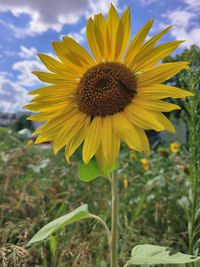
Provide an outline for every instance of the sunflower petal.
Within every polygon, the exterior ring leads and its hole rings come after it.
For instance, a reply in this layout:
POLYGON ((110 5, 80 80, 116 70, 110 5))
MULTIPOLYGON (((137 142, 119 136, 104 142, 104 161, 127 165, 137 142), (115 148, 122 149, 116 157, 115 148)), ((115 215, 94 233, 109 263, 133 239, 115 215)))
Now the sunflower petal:
POLYGON ((119 23, 119 18, 117 13, 116 10, 112 4, 111 5, 107 18, 107 43, 108 45, 111 41, 111 45, 110 50, 108 46, 108 51, 110 51, 110 61, 113 61, 115 59, 115 55, 116 39, 116 35, 119 23))
POLYGON ((47 68, 49 70, 52 72, 57 73, 62 72, 66 72, 66 70, 65 65, 61 62, 50 56, 43 54, 37 54, 40 59, 42 62, 47 68))
POLYGON ((107 28, 106 27, 106 23, 102 14, 99 14, 94 16, 94 35, 96 42, 97 45, 100 52, 101 52, 101 56, 103 61, 107 61, 109 58, 109 56, 108 56, 110 52, 111 51, 107 50, 107 42, 106 37, 107 39, 106 32, 107 28))
POLYGON ((135 61, 134 65, 128 66, 133 69, 132 70, 136 72, 139 71, 143 71, 148 68, 151 67, 164 58, 173 52, 180 44, 184 42, 185 41, 176 41, 174 42, 170 42, 163 44, 159 45, 151 50, 152 51, 149 51, 148 57, 145 56, 139 60, 135 61))
POLYGON ((49 112, 44 112, 36 114, 34 114, 26 118, 28 120, 34 121, 37 122, 44 122, 50 119, 55 115, 58 114, 54 112, 56 111, 51 111, 49 112))
POLYGON ((164 128, 160 122, 156 119, 150 111, 146 110, 143 108, 132 103, 125 108, 124 112, 126 113, 128 120, 136 126, 142 129, 154 129, 155 131, 159 131, 164 130, 164 128))
POLYGON ((69 140, 67 147, 66 145, 65 154, 66 159, 69 163, 70 157, 77 149, 81 144, 85 138, 86 135, 90 124, 90 118, 88 117, 86 117, 84 121, 84 123, 82 127, 70 141, 69 140))
POLYGON ((94 26, 94 22, 91 17, 87 22, 86 29, 86 34, 89 47, 97 63, 100 63, 102 60, 102 56, 103 56, 100 49, 99 48, 97 41, 95 37, 94 26))
POLYGON ((69 75, 66 74, 66 75, 51 73, 36 71, 31 72, 38 77, 38 79, 44 82, 46 82, 50 84, 63 84, 68 85, 77 84, 77 81, 69 75))
POLYGON ((53 41, 52 44, 54 50, 56 54, 65 65, 66 63, 66 65, 71 72, 77 75, 81 75, 84 73, 84 69, 81 61, 80 58, 77 53, 76 53, 69 48, 66 47, 66 43, 65 45, 64 42, 61 42, 53 41))
POLYGON ((151 21, 148 21, 134 37, 131 42, 128 48, 124 58, 124 63, 128 65, 132 63, 135 57, 138 53, 139 52, 146 37, 148 33, 152 26, 153 20, 149 20, 151 21))
POLYGON ((176 131, 174 127, 171 122, 167 119, 165 115, 164 116, 161 112, 157 112, 151 111, 152 115, 164 126, 164 129, 172 133, 175 133, 176 131))
POLYGON ((55 138, 53 146, 54 148, 54 153, 57 154, 57 153, 64 145, 68 145, 69 141, 78 133, 81 128, 83 128, 85 121, 87 115, 81 112, 79 112, 74 116, 65 121, 64 125, 60 131, 58 133, 55 138))
POLYGON ((121 61, 121 58, 124 52, 128 42, 130 38, 130 10, 128 7, 123 14, 121 19, 119 22, 119 23, 116 35, 115 50, 115 60, 117 61, 121 61))
POLYGON ((136 62, 140 60, 144 57, 148 57, 149 52, 151 51, 154 46, 162 36, 166 34, 171 28, 171 26, 169 26, 162 31, 151 38, 144 44, 143 43, 142 47, 139 52, 134 59, 135 63, 136 62))
POLYGON ((108 116, 104 118, 102 118, 102 145, 104 156, 107 162, 111 165, 115 162, 117 157, 119 153, 120 145, 120 140, 116 135, 114 132, 113 127, 113 116, 108 116))
POLYGON ((184 61, 181 62, 165 63, 155 67, 150 70, 138 75, 137 79, 138 83, 138 88, 141 87, 146 87, 155 84, 163 82, 169 79, 184 69, 188 69, 189 68, 188 66, 189 62, 182 62, 184 61))
POLYGON ((137 96, 145 99, 152 100, 161 99, 170 97, 175 98, 184 98, 188 96, 193 96, 193 94, 191 92, 172 86, 161 84, 155 84, 155 85, 148 87, 139 88, 138 93, 137 91, 137 96))
POLYGON ((136 131, 137 131, 139 136, 140 136, 141 141, 144 153, 148 156, 150 155, 150 147, 148 139, 145 132, 140 128, 135 126, 136 131))
POLYGON ((84 163, 87 164, 92 157, 93 157, 97 150, 101 141, 102 127, 102 120, 100 116, 96 116, 92 121, 87 133, 83 146, 83 150, 82 155, 84 163))
POLYGON ((62 37, 64 45, 65 45, 66 49, 68 49, 77 54, 83 65, 90 67, 94 65, 95 63, 93 59, 90 55, 86 50, 85 48, 80 45, 73 39, 68 36, 63 36, 65 37, 62 37))
POLYGON ((135 128, 128 120, 125 114, 126 113, 120 112, 122 113, 117 113, 114 115, 113 116, 113 127, 115 132, 117 136, 121 139, 132 149, 142 152, 143 150, 140 138, 135 128))
POLYGON ((74 93, 75 91, 76 85, 63 85, 58 84, 56 85, 50 85, 43 87, 37 89, 29 92, 28 94, 31 95, 42 95, 44 96, 51 95, 63 93, 68 94, 68 93, 73 91, 74 93))
POLYGON ((144 99, 139 97, 135 97, 133 101, 134 103, 135 104, 139 106, 144 109, 158 111, 165 112, 169 112, 173 110, 180 109, 182 109, 178 105, 167 102, 165 102, 161 100, 144 100, 144 99))
POLYGON ((55 133, 55 137, 56 136, 58 128, 61 128, 65 122, 67 120, 71 117, 76 115, 78 112, 78 110, 77 109, 73 109, 69 104, 65 109, 58 112, 57 113, 54 117, 49 120, 44 124, 39 127, 38 129, 33 132, 33 136, 39 133, 42 133, 42 131, 45 133, 50 132, 52 132, 51 131, 55 133))

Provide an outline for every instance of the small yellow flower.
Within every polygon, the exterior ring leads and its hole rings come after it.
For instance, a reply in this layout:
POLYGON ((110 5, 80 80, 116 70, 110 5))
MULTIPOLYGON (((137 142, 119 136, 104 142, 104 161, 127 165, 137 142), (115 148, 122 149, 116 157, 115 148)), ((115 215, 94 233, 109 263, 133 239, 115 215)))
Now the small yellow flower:
POLYGON ((27 140, 26 144, 28 147, 32 147, 34 143, 32 139, 28 139, 30 140, 27 140))
POLYGON ((129 154, 130 160, 133 161, 136 159, 136 155, 134 151, 132 149, 129 154))
POLYGON ((129 185, 128 179, 127 176, 125 176, 123 181, 124 187, 124 189, 127 189, 129 185))
POLYGON ((141 164, 144 170, 144 171, 148 171, 150 167, 149 162, 147 159, 143 158, 140 160, 140 162, 141 164))
POLYGON ((175 154, 176 153, 179 151, 179 144, 176 142, 174 142, 170 144, 170 151, 175 154))

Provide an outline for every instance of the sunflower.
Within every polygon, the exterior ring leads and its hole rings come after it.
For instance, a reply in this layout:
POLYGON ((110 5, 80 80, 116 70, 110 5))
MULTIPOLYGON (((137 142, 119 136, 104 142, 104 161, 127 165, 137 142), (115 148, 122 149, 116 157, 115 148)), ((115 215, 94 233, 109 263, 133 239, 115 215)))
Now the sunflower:
POLYGON ((175 50, 183 41, 175 41, 156 45, 160 38, 171 29, 168 27, 145 42, 147 36, 152 26, 153 20, 148 21, 130 41, 130 9, 126 9, 120 18, 112 4, 106 19, 102 14, 98 14, 88 20, 86 27, 86 36, 92 56, 72 38, 66 36, 59 42, 53 41, 52 45, 58 59, 42 54, 37 55, 50 72, 33 72, 41 81, 51 84, 28 93, 34 96, 29 104, 24 107, 36 113, 27 119, 38 122, 45 122, 33 134, 39 134, 35 143, 52 141, 55 154, 65 146, 65 154, 67 161, 83 142, 82 155, 83 160, 86 165, 94 155, 101 167, 111 166, 116 160, 119 153, 121 141, 125 142, 130 149, 141 152, 150 153, 149 143, 144 130, 151 129, 158 131, 166 130, 174 133, 174 127, 162 113, 181 108, 177 105, 160 100, 168 97, 179 98, 184 98, 193 94, 172 86, 161 84, 182 70, 188 68, 188 62, 165 63, 157 65, 159 61, 175 50))

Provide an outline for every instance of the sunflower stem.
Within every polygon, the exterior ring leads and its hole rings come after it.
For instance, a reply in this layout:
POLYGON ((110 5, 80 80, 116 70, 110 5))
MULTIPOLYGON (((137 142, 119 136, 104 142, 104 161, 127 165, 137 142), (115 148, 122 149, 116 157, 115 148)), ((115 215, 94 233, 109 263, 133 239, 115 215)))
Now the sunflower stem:
POLYGON ((118 190, 118 181, 116 176, 114 172, 112 174, 111 186, 112 184, 112 217, 111 236, 111 242, 110 240, 111 246, 111 267, 118 267, 118 255, 117 257, 118 251, 118 220, 119 214, 118 205, 119 201, 118 190))

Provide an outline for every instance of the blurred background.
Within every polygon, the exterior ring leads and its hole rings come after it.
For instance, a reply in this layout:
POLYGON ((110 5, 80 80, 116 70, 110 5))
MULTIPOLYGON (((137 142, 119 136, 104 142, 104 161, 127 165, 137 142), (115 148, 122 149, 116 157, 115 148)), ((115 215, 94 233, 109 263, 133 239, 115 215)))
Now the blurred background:
MULTIPOLYGON (((65 162, 63 150, 55 157, 52 152, 50 143, 35 146, 32 132, 38 125, 26 120, 28 112, 21 107, 29 102, 28 91, 44 86, 31 72, 37 70, 42 71, 46 69, 37 57, 37 53, 44 53, 55 57, 50 43, 54 40, 60 40, 63 35, 68 35, 87 48, 85 33, 85 25, 88 18, 100 12, 106 15, 112 2, 120 14, 128 6, 130 6, 132 22, 132 37, 149 19, 154 18, 154 23, 148 39, 169 25, 173 25, 173 29, 160 41, 186 40, 172 56, 165 58, 164 62, 184 60, 191 61, 191 71, 183 72, 167 82, 195 93, 195 100, 177 101, 182 107, 182 111, 173 112, 170 116, 177 130, 175 135, 164 132, 159 135, 152 131, 148 132, 152 148, 151 157, 147 159, 144 155, 135 154, 122 145, 120 160, 121 167, 118 174, 120 181, 120 267, 128 258, 134 244, 150 243, 171 246, 184 252, 198 254, 200 240, 196 236, 192 242, 188 230, 188 224, 191 218, 187 213, 194 204, 192 189, 195 173, 198 173, 199 158, 200 106, 200 15, 200 0, 169 0, 165 1, 153 0, 117 0, 109 1, 85 0, 61 1, 37 0, 0 0, 0 159, 0 266, 6 267, 23 266, 60 267, 64 266, 103 267, 109 266, 109 256, 105 237, 102 228, 95 221, 81 222, 64 229, 41 244, 26 249, 25 245, 38 230, 48 222, 68 212, 84 203, 88 203, 91 212, 102 215, 109 225, 110 217, 110 186, 106 180, 98 179, 89 184, 81 183, 76 172, 81 158, 81 151, 77 151, 69 165, 65 162)), ((199 221, 193 221, 194 230, 199 221)), ((196 185, 198 194, 199 182, 196 185)))

